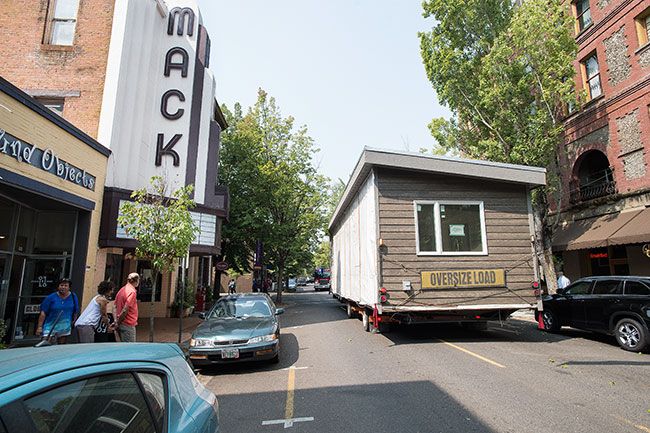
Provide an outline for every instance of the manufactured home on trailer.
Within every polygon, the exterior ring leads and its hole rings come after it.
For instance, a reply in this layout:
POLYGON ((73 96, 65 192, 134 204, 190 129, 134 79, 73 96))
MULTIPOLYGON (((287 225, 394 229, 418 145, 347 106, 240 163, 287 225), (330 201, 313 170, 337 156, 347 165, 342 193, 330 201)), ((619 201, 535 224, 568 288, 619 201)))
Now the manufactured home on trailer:
POLYGON ((491 320, 504 320, 517 309, 536 308, 538 297, 532 287, 537 267, 532 245, 533 223, 530 197, 532 189, 545 185, 546 174, 543 168, 366 148, 362 153, 329 225, 332 253, 331 282, 333 296, 347 304, 348 315, 361 314, 365 330, 391 323, 458 322, 479 328, 491 320))

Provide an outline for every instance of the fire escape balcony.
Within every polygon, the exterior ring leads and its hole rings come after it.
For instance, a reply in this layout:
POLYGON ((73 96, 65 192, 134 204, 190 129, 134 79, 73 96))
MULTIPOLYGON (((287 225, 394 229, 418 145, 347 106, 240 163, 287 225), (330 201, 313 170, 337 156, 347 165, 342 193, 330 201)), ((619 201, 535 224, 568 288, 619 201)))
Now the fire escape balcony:
POLYGON ((590 184, 573 189, 572 188, 570 199, 572 204, 576 204, 590 200, 614 194, 617 192, 615 180, 606 180, 599 182, 590 184))

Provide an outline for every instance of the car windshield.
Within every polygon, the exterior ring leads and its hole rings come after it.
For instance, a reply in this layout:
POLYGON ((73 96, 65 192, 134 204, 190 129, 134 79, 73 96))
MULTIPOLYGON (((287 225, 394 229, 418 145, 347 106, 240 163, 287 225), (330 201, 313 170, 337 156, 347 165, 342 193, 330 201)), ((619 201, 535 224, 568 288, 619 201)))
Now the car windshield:
POLYGON ((269 317, 272 315, 271 310, 267 302, 262 299, 252 299, 239 298, 235 299, 220 299, 210 313, 209 318, 223 318, 230 317, 234 318, 255 317, 269 317))
POLYGON ((324 272, 321 274, 321 278, 330 278, 331 275, 330 272, 324 272))

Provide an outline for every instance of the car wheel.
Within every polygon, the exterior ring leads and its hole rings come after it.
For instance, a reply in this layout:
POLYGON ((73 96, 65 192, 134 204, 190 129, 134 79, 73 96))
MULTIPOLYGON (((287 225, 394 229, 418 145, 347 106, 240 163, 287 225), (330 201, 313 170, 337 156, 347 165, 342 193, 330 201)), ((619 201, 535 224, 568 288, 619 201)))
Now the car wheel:
POLYGON ((544 325, 544 330, 550 332, 555 332, 559 331, 560 327, 557 317, 551 310, 546 309, 542 311, 542 318, 544 325))
POLYGON ((626 318, 619 321, 616 325, 615 330, 615 334, 618 344, 625 350, 638 352, 643 350, 646 344, 647 339, 646 330, 640 323, 635 320, 626 318))
POLYGON ((347 317, 349 318, 353 318, 354 316, 354 312, 350 303, 347 303, 347 309, 346 307, 347 317))
POLYGON ((369 316, 367 310, 364 309, 362 315, 362 323, 364 331, 369 332, 370 332, 370 323, 369 316))

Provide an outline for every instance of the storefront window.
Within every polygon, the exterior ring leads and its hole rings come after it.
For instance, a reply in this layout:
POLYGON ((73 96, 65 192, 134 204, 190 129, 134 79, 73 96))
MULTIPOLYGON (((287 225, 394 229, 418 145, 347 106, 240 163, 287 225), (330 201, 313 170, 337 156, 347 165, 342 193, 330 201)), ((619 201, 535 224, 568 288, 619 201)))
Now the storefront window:
POLYGON ((487 254, 486 234, 483 216, 483 202, 416 202, 417 253, 424 255, 468 255, 487 254))
POLYGON ((12 247, 11 241, 13 228, 13 222, 15 207, 13 203, 7 200, 0 198, 0 250, 5 251, 10 251, 12 247))
MULTIPOLYGON (((138 261, 137 272, 140 276, 140 285, 137 291, 137 299, 144 302, 151 302, 151 297, 153 290, 153 286, 155 278, 155 273, 149 261, 138 261)), ((161 298, 162 280, 162 276, 159 276, 156 288, 155 301, 160 302, 161 298)))
POLYGON ((123 256, 120 254, 107 254, 106 259, 106 264, 104 280, 109 281, 115 283, 117 287, 121 287, 124 283, 122 276, 123 268, 123 256))
POLYGON ((71 254, 74 239, 76 222, 76 213, 72 212, 39 212, 37 215, 37 226, 33 252, 36 254, 71 254))

